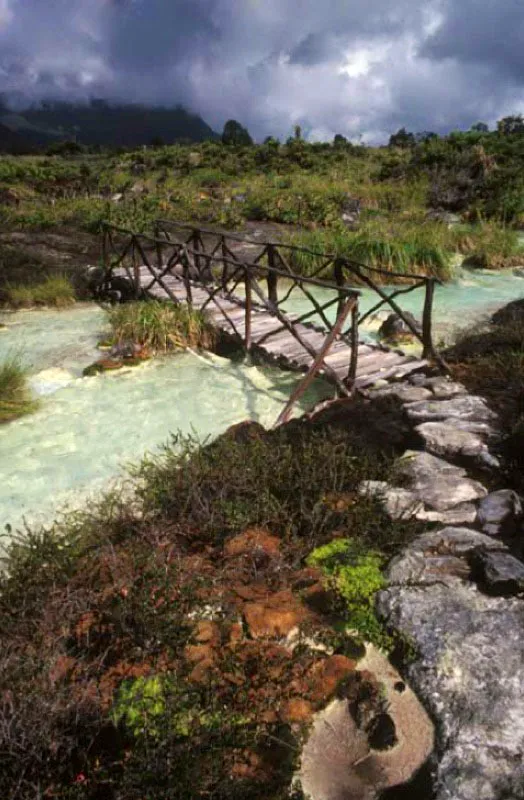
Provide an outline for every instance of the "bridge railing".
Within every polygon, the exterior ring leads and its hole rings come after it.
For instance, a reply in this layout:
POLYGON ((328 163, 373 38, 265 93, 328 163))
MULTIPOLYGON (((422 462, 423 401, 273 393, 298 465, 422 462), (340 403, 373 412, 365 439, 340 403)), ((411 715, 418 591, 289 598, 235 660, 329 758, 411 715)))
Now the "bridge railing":
MULTIPOLYGON (((197 253, 216 252, 229 252, 237 246, 253 248, 253 262, 282 269, 292 281, 281 299, 278 292, 279 278, 277 274, 268 274, 268 292, 272 302, 280 306, 288 300, 292 292, 305 289, 305 279, 300 277, 290 264, 295 256, 306 256, 319 260, 317 266, 308 273, 308 279, 313 279, 331 272, 331 280, 337 287, 344 288, 352 281, 357 286, 365 286, 377 294, 380 299, 372 308, 362 313, 357 321, 359 326, 383 307, 388 306, 403 322, 414 337, 421 343, 423 358, 431 358, 443 363, 435 348, 433 340, 433 309, 435 285, 442 283, 439 279, 427 275, 386 270, 332 254, 324 253, 288 243, 262 241, 215 228, 208 228, 171 220, 157 220, 155 224, 155 235, 183 241, 197 253), (397 301, 399 297, 419 290, 424 289, 424 298, 421 316, 422 326, 415 325, 410 315, 405 313, 397 301), (397 282, 401 285, 389 293, 384 290, 384 280, 388 282, 397 282)), ((225 282, 227 278, 226 268, 221 276, 225 282)))
POLYGON ((357 373, 358 355, 359 291, 353 287, 324 280, 296 275, 271 245, 265 245, 249 261, 233 250, 229 242, 221 235, 216 243, 197 241, 194 232, 188 238, 175 238, 167 229, 157 226, 153 235, 137 233, 119 226, 103 224, 103 259, 108 283, 116 269, 126 275, 137 296, 150 293, 156 287, 175 304, 180 302, 180 288, 183 287, 183 301, 192 306, 195 289, 208 293, 205 302, 198 303, 201 310, 215 306, 227 321, 233 334, 242 341, 249 352, 254 344, 260 348, 270 339, 286 331, 295 339, 298 351, 307 351, 313 362, 299 388, 301 395, 321 368, 342 393, 348 395, 357 373), (351 347, 346 377, 342 379, 326 360, 333 343, 342 339, 351 347), (300 314, 289 314, 284 306, 294 290, 300 290, 307 299, 307 310, 300 314), (275 321, 275 326, 258 331, 254 342, 254 312, 265 310, 275 321), (243 326, 233 319, 223 301, 226 297, 244 308, 243 326), (303 327, 325 334, 325 340, 320 350, 315 349, 303 327), (324 290, 329 297, 325 301, 316 299, 314 289, 324 290), (336 318, 332 321, 327 313, 336 306, 336 318), (279 287, 286 290, 279 298, 279 287), (172 278, 178 282, 174 290, 172 278), (349 326, 343 330, 349 316, 349 326))

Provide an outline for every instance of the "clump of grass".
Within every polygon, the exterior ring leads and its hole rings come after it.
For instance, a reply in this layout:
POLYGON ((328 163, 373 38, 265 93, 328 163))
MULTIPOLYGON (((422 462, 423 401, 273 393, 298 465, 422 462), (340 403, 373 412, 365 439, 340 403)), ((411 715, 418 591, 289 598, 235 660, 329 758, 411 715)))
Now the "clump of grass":
POLYGON ((27 374, 18 357, 14 356, 0 364, 0 423, 4 423, 34 411, 38 404, 33 398, 27 383, 27 374))
MULTIPOLYGON (((401 275, 410 273, 430 275, 445 280, 451 278, 450 255, 445 246, 444 229, 440 232, 433 226, 400 225, 395 228, 386 221, 371 222, 354 232, 336 228, 310 231, 292 235, 289 240, 291 244, 316 252, 319 256, 294 250, 291 257, 294 267, 302 274, 309 276, 316 272, 324 260, 322 254, 331 254, 401 275)), ((328 267, 318 276, 328 279, 333 277, 332 267, 328 267)), ((388 279, 387 275, 382 278, 383 282, 388 279)), ((376 281, 381 279, 375 274, 376 281)))
POLYGON ((454 230, 452 234, 456 249, 466 257, 466 263, 481 268, 502 268, 506 266, 512 266, 513 259, 516 263, 522 260, 524 253, 516 231, 508 227, 495 224, 491 222, 482 221, 478 224, 473 226, 462 226, 454 230))
POLYGON ((75 292, 70 280, 65 276, 56 275, 47 277, 42 283, 30 284, 7 284, 4 289, 4 294, 8 305, 17 308, 37 306, 47 306, 59 308, 69 307, 75 303, 75 292))
POLYGON ((202 312, 172 303, 153 301, 126 304, 114 307, 108 313, 112 332, 111 339, 113 344, 121 345, 131 342, 147 349, 162 352, 190 347, 196 348, 211 349, 215 340, 214 330, 202 312))

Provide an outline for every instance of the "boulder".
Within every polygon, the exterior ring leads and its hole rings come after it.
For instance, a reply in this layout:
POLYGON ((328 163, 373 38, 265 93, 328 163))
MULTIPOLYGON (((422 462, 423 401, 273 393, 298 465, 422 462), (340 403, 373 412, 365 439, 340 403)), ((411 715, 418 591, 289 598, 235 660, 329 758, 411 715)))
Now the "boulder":
POLYGON ((511 302, 507 305, 495 312, 491 318, 491 322, 494 324, 503 326, 515 323, 524 323, 524 297, 511 302))
POLYGON ((437 421, 449 418, 456 418, 463 420, 488 423, 496 419, 495 413, 490 410, 483 398, 471 395, 465 395, 446 400, 431 400, 408 404, 406 408, 409 418, 415 422, 437 421))
POLYGON ((467 477, 464 469, 453 465, 428 453, 413 451, 407 451, 397 462, 396 471, 399 478, 406 482, 408 488, 429 508, 441 512, 447 511, 458 505, 477 500, 486 496, 487 491, 480 483, 467 477))
MULTIPOLYGON (((406 677, 437 724, 437 744, 434 765, 436 800, 522 800, 524 796, 524 695, 522 688, 524 677, 524 599, 492 597, 481 592, 476 585, 461 577, 457 561, 447 561, 451 572, 447 577, 438 576, 439 564, 434 564, 434 576, 427 575, 432 565, 424 566, 422 560, 445 554, 432 551, 428 545, 449 549, 447 556, 469 560, 472 554, 500 544, 479 533, 451 529, 422 537, 400 555, 390 567, 390 579, 395 578, 395 584, 380 592, 377 599, 377 612, 384 623, 411 640, 416 657, 405 668, 406 677)), ((501 564, 501 558, 497 558, 487 562, 501 564)))
POLYGON ((480 552, 476 558, 477 578, 489 594, 505 596, 524 593, 524 563, 509 553, 501 552, 480 552))
POLYGON ((361 205, 361 201, 348 195, 343 202, 341 210, 341 220, 348 228, 352 229, 356 227, 360 221, 361 205))
POLYGON ((425 449, 432 454, 458 460, 469 460, 487 466, 499 467, 499 463, 494 457, 490 455, 486 444, 481 436, 477 433, 458 429, 449 425, 444 421, 437 422, 426 422, 414 428, 423 441, 425 449))
MULTIPOLYGON (((414 338, 413 332, 397 314, 390 314, 380 327, 378 333, 379 339, 396 342, 414 338)), ((422 330, 420 324, 410 312, 404 312, 404 315, 417 331, 421 334, 422 330)))
POLYGON ((507 489, 491 493, 480 502, 478 512, 478 523, 484 532, 492 536, 510 537, 515 535, 523 518, 523 510, 520 498, 514 491, 507 489))

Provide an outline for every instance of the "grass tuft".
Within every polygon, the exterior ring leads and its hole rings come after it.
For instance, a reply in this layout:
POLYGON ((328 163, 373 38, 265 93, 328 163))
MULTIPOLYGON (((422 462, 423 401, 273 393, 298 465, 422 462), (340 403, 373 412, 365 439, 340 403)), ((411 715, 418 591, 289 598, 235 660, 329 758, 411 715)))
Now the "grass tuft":
POLYGON ((209 349, 213 346, 215 339, 214 331, 203 313, 184 306, 179 306, 172 303, 155 301, 149 301, 126 304, 114 307, 108 313, 112 334, 111 339, 113 344, 121 345, 132 342, 148 349, 162 352, 189 347, 209 349))
POLYGON ((0 364, 0 423, 4 423, 34 411, 38 404, 32 397, 27 382, 27 372, 21 364, 19 359, 15 356, 0 364))
POLYGON ((36 306, 48 306, 58 308, 69 307, 75 303, 75 291, 70 281, 66 276, 54 275, 46 278, 43 282, 34 284, 7 284, 4 289, 7 304, 15 308, 22 308, 36 306))

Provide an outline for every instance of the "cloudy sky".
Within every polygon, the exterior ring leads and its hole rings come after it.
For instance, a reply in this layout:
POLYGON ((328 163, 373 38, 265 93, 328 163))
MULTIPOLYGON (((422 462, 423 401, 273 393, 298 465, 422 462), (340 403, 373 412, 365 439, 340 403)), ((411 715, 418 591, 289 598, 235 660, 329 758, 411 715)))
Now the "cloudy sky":
POLYGON ((335 132, 372 142, 382 141, 402 125, 414 131, 464 128, 479 120, 491 123, 505 114, 524 112, 524 0, 239 0, 0 0, 0 92, 15 98, 65 97, 79 99, 97 97, 169 104, 181 103, 202 115, 218 131, 230 116, 241 120, 258 140, 269 134, 287 137, 296 123, 313 139, 331 138, 335 132))

